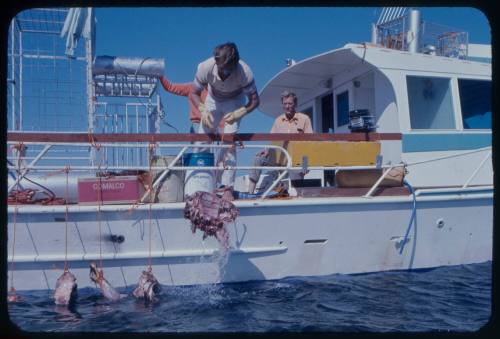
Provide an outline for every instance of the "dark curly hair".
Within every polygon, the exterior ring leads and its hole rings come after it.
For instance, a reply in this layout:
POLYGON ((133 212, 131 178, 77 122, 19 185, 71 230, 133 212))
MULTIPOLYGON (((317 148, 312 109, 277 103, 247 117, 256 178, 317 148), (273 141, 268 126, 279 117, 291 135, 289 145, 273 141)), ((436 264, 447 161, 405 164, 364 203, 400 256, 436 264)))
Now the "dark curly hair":
POLYGON ((231 66, 236 66, 239 61, 239 53, 236 44, 231 42, 227 42, 227 43, 216 46, 213 53, 216 63, 222 66, 230 65, 231 66))

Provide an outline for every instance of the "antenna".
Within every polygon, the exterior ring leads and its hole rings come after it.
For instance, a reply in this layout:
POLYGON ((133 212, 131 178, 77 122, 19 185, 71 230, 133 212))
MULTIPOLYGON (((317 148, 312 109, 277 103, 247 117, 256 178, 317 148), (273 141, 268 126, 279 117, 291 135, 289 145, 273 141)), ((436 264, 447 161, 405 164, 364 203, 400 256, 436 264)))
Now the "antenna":
POLYGON ((377 26, 400 18, 404 16, 408 13, 409 8, 407 7, 384 7, 382 9, 376 24, 377 26))

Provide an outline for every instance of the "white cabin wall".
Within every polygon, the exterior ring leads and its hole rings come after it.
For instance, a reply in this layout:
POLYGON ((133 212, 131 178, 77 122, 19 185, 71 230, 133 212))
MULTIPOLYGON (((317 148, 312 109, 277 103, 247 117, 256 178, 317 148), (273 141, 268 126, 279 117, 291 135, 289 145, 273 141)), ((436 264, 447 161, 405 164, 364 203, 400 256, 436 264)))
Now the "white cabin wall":
POLYGON ((369 72, 369 73, 362 76, 356 78, 353 82, 353 109, 369 109, 370 113, 375 114, 375 97, 374 88, 375 90, 374 81, 374 76, 373 72, 369 72))
POLYGON ((408 102, 406 95, 406 83, 401 81, 405 77, 401 77, 401 73, 397 71, 384 70, 384 72, 376 72, 375 76, 376 88, 376 111, 381 113, 378 119, 379 131, 387 133, 401 133, 408 130, 409 126, 407 110, 408 102))
POLYGON ((394 88, 386 75, 378 71, 374 73, 375 91, 375 108, 374 112, 376 120, 378 126, 377 131, 383 133, 400 133, 400 116, 397 111, 401 109, 399 104, 398 106, 397 93, 401 91, 401 86, 395 86, 400 88, 394 88))
MULTIPOLYGON (((400 133, 400 125, 398 111, 398 106, 394 87, 385 74, 379 71, 374 71, 374 103, 375 107, 374 111, 377 127, 377 131, 381 133, 400 133)), ((388 141, 382 141, 381 146, 382 164, 397 164, 401 162, 402 146, 401 140, 392 140, 388 141)))

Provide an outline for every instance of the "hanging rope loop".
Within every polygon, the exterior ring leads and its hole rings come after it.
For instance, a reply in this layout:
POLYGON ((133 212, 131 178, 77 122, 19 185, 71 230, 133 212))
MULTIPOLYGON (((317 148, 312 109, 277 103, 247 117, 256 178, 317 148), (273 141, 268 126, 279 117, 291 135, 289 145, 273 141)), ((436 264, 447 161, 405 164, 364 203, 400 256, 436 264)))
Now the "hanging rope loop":
POLYGON ((70 167, 68 164, 63 170, 66 174, 66 178, 65 197, 65 257, 64 268, 64 272, 68 272, 69 270, 68 259, 67 260, 68 250, 68 229, 69 207, 68 208, 69 201, 69 175, 70 167))
POLYGON ((15 250, 17 221, 18 207, 17 195, 16 194, 14 211, 13 218, 13 224, 12 247, 11 257, 10 288, 10 294, 8 297, 8 301, 11 302, 16 302, 18 299, 15 288, 14 287, 14 273, 15 269, 14 265, 15 259, 15 250))
POLYGON ((149 143, 148 147, 149 161, 148 185, 149 201, 148 211, 149 231, 149 242, 148 265, 148 269, 147 267, 148 272, 152 272, 152 214, 153 192, 153 174, 151 168, 152 168, 153 154, 154 150, 156 146, 154 143, 149 143))
POLYGON ((90 143, 92 147, 96 148, 97 151, 100 151, 102 145, 96 142, 95 138, 92 132, 89 131, 88 134, 89 139, 89 143, 90 143))

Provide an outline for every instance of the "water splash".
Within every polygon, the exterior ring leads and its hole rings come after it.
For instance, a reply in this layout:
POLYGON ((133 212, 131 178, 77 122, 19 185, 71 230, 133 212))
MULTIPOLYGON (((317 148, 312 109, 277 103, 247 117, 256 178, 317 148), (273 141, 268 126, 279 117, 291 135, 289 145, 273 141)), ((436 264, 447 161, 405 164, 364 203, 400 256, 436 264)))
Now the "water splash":
POLYGON ((221 227, 216 233, 216 237, 218 241, 219 245, 219 250, 216 256, 216 261, 218 265, 219 274, 218 279, 219 282, 222 282, 225 272, 226 266, 228 262, 230 252, 229 239, 229 234, 225 226, 221 227))

